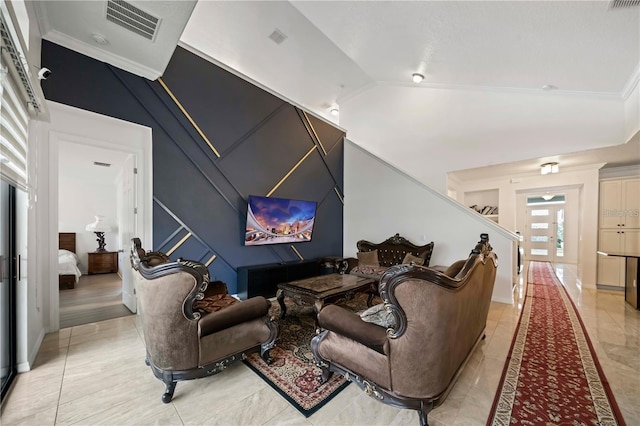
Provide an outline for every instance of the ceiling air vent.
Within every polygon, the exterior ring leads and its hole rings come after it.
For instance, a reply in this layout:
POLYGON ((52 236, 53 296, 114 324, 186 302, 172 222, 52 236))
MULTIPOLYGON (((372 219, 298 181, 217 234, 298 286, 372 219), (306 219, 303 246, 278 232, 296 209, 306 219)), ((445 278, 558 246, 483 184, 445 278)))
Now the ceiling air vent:
POLYGON ((106 19, 111 22, 148 39, 153 40, 158 29, 160 18, 153 16, 133 5, 122 0, 107 0, 106 19))
POLYGON ((286 35, 276 28, 269 36, 269 38, 277 44, 281 44, 287 37, 286 35))
POLYGON ((619 8, 625 8, 635 6, 639 6, 640 4, 640 0, 611 0, 609 6, 610 9, 619 8))
POLYGON ((94 162, 93 164, 97 166, 106 167, 110 167, 111 165, 110 163, 98 162, 94 162))

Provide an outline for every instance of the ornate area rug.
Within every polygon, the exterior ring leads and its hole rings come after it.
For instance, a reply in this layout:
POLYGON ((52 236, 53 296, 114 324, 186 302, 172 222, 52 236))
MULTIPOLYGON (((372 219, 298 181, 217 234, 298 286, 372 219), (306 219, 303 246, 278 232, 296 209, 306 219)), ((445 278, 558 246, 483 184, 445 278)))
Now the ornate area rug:
MULTIPOLYGON (((311 306, 302 307, 294 304, 285 298, 287 313, 285 319, 279 319, 280 309, 277 302, 273 300, 270 315, 276 316, 280 329, 279 337, 271 353, 274 362, 269 366, 265 364, 258 354, 252 354, 245 360, 246 364, 306 417, 310 416, 328 402, 349 384, 342 376, 335 374, 322 386, 317 379, 321 372, 320 368, 316 367, 310 348, 310 341, 315 334, 313 310, 311 306)), ((355 311, 366 309, 366 294, 356 294, 355 298, 340 304, 346 308, 355 311)))
POLYGON ((498 425, 625 425, 624 421, 594 351, 581 319, 567 293, 555 274, 552 265, 546 262, 530 262, 526 294, 521 316, 504 369, 502 377, 487 424, 498 425))

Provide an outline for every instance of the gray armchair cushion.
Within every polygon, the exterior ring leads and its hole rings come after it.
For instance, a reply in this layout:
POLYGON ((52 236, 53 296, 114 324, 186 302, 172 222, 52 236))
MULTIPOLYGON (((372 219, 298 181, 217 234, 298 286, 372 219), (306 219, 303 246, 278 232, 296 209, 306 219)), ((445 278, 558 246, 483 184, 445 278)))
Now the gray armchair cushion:
POLYGON ((318 324, 324 329, 332 331, 362 344, 382 354, 385 354, 387 343, 386 329, 377 325, 363 321, 358 314, 349 311, 336 305, 327 305, 322 309, 318 315, 318 324))
POLYGON ((200 319, 199 323, 201 336, 205 336, 230 327, 243 322, 253 319, 266 316, 271 305, 263 296, 258 296, 246 300, 241 303, 237 303, 219 311, 207 314, 200 319))

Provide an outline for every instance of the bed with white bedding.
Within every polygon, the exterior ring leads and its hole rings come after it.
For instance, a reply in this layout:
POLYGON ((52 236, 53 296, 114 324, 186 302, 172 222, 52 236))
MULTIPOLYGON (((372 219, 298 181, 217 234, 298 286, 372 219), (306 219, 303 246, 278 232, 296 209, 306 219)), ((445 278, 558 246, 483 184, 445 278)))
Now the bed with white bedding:
POLYGON ((79 260, 75 252, 76 250, 76 233, 59 233, 59 289, 61 290, 74 288, 81 274, 80 270, 78 268, 79 260))

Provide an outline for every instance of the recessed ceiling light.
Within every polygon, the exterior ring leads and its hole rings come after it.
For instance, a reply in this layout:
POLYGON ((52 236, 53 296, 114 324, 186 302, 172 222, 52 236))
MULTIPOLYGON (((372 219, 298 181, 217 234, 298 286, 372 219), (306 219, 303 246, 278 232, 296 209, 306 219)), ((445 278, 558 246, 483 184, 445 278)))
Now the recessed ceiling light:
POLYGON ((107 45, 109 42, 106 37, 102 35, 97 33, 92 33, 94 34, 91 34, 92 39, 98 44, 101 45, 107 45))
POLYGON ((423 75, 419 73, 413 73, 412 76, 412 81, 415 83, 419 83, 424 79, 424 75, 423 75))
POLYGON ((331 115, 335 116, 339 115, 339 109, 334 107, 330 111, 331 115))

